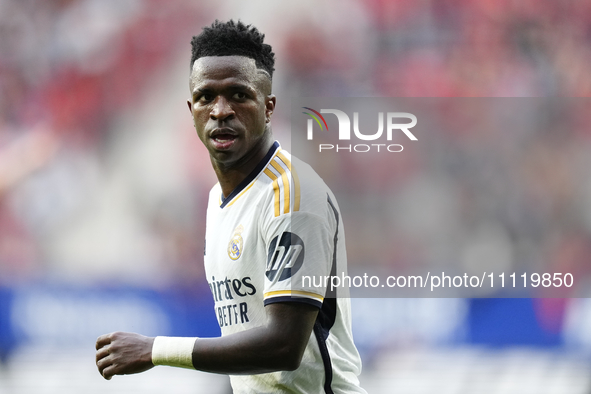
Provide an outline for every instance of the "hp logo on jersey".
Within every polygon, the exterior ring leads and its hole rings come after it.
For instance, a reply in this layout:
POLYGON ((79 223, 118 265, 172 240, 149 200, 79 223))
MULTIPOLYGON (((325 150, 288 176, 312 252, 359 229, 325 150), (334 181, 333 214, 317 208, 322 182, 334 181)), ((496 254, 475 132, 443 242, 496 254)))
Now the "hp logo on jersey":
POLYGON ((244 227, 240 224, 235 230, 229 242, 228 247, 228 253, 229 257, 233 260, 237 260, 242 254, 243 246, 243 239, 240 234, 244 231, 244 227))
POLYGON ((267 278, 271 281, 282 281, 291 277, 300 269, 303 263, 305 251, 304 244, 300 237, 290 232, 285 232, 280 236, 276 236, 271 242, 269 247, 266 271, 267 278))

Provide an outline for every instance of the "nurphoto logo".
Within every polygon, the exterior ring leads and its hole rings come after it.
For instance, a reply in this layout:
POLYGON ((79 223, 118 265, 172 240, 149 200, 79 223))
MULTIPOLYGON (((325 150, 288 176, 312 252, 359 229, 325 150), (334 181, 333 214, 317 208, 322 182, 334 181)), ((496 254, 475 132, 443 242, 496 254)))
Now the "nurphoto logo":
MULTIPOLYGON (((349 117, 345 112, 335 109, 321 109, 318 111, 308 107, 301 107, 311 112, 302 112, 310 117, 307 121, 307 140, 313 140, 314 136, 314 121, 318 125, 321 131, 329 131, 328 126, 323 114, 332 114, 336 116, 338 121, 338 141, 352 141, 351 128, 351 122, 349 117)), ((402 132, 412 141, 417 141, 416 136, 409 130, 417 125, 417 118, 414 114, 405 112, 387 112, 386 117, 386 141, 391 142, 395 133, 402 132)), ((375 143, 363 143, 359 144, 319 144, 319 152, 328 151, 340 152, 342 151, 353 152, 385 151, 394 153, 403 151, 403 146, 399 144, 375 143)), ((380 139, 384 133, 384 112, 378 112, 378 128, 377 132, 366 134, 361 132, 359 126, 359 112, 353 112, 353 139, 364 141, 375 141, 380 139)))

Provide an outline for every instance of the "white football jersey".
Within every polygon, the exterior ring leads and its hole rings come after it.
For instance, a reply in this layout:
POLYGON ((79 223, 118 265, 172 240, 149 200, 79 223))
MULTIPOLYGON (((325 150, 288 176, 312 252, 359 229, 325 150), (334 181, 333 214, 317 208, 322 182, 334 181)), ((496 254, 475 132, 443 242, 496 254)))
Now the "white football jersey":
POLYGON ((205 267, 208 282, 215 301, 215 313, 224 336, 264 325, 266 320, 264 305, 276 302, 303 302, 317 306, 320 310, 300 366, 297 370, 245 376, 230 376, 234 393, 299 393, 366 393, 359 386, 358 376, 361 366, 360 358, 352 339, 350 303, 348 298, 329 294, 321 278, 346 272, 346 255, 343 226, 336 200, 327 186, 310 166, 293 157, 276 143, 254 170, 230 195, 223 199, 220 185, 216 184, 210 192, 207 216, 205 267))

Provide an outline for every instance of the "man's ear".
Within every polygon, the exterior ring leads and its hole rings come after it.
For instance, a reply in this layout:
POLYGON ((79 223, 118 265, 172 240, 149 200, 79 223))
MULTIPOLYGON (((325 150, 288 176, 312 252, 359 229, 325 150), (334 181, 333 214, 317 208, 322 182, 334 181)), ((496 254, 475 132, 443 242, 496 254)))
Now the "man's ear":
POLYGON ((265 110, 266 116, 266 122, 269 123, 270 121, 276 105, 276 96, 272 94, 271 94, 266 97, 266 103, 265 101, 266 108, 266 112, 265 110))
POLYGON ((187 104, 190 111, 192 114, 192 105, 191 100, 187 100, 187 104))

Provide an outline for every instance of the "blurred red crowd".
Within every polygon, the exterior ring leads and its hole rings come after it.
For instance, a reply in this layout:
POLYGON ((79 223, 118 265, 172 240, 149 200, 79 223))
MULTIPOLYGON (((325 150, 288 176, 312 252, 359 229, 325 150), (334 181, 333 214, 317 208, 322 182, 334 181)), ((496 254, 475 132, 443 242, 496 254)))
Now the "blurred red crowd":
MULTIPOLYGON (((162 2, 70 0, 43 2, 29 0, 0 3, 0 234, 0 282, 15 277, 29 278, 47 270, 43 248, 51 238, 41 232, 42 220, 30 220, 26 209, 14 202, 14 188, 66 150, 88 152, 106 160, 114 116, 129 108, 135 99, 143 94, 144 82, 177 53, 179 42, 186 50, 188 37, 196 33, 195 26, 208 23, 197 5, 179 1, 164 9, 162 2)), ((356 20, 340 21, 332 27, 307 22, 279 36, 278 58, 286 67, 276 86, 292 96, 480 97, 588 97, 591 93, 591 1, 450 0, 410 1, 369 0, 359 4, 368 22, 362 30, 354 29, 356 20)), ((591 214, 583 210, 591 181, 583 177, 587 157, 591 157, 586 106, 579 103, 571 112, 575 120, 567 134, 558 123, 550 123, 512 147, 484 132, 458 136, 454 127, 445 128, 439 137, 441 150, 406 155, 394 169, 376 157, 371 175, 351 174, 367 181, 366 190, 344 190, 343 203, 385 204, 378 193, 393 190, 411 201, 428 193, 449 198, 433 214, 457 204, 461 219, 455 228, 433 227, 434 247, 430 250, 418 250, 414 241, 402 237, 388 245, 355 242, 364 238, 359 225, 350 238, 351 264, 361 265, 371 249, 381 251, 382 264, 397 268, 415 259, 458 259, 450 249, 463 250, 469 256, 480 242, 477 233, 509 246, 514 256, 527 260, 542 257, 558 268, 585 271, 590 250, 591 214), (499 178, 489 174, 498 170, 499 178)), ((404 232, 395 212, 381 230, 395 234, 404 232)), ((181 274, 199 258, 198 247, 190 247, 193 255, 174 266, 181 274)), ((416 226, 418 232, 430 227, 431 220, 416 226)), ((182 225, 172 220, 165 225, 170 229, 182 225)), ((335 166, 349 166, 346 161, 335 166)))

